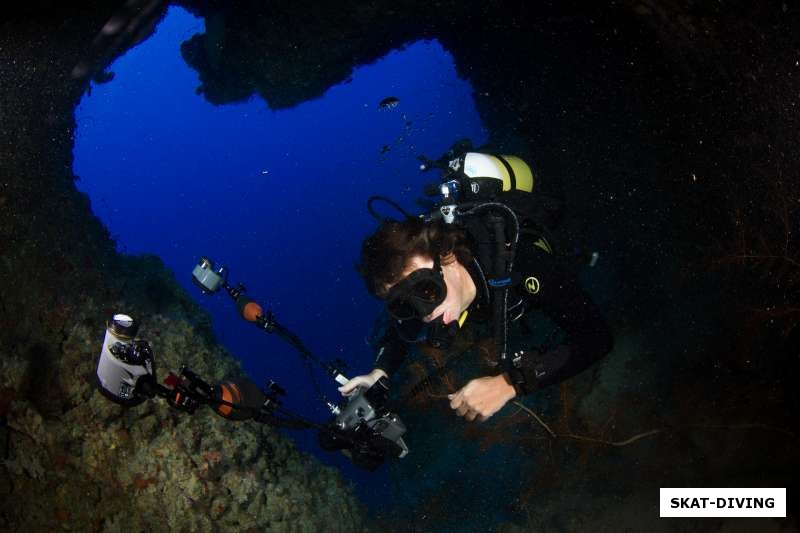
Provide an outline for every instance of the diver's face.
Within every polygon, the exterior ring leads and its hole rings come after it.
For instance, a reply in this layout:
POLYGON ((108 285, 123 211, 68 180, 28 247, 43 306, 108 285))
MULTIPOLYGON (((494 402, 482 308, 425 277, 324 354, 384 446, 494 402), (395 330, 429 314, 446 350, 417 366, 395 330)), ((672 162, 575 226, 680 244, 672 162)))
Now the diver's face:
MULTIPOLYGON (((431 322, 441 316, 444 323, 447 324, 458 319, 463 311, 467 309, 475 298, 476 290, 473 280, 466 269, 457 260, 447 265, 442 265, 441 269, 447 290, 445 299, 428 315, 422 318, 424 322, 431 322)), ((432 259, 421 256, 412 256, 403 272, 403 279, 416 270, 424 268, 431 269, 435 266, 432 259)))

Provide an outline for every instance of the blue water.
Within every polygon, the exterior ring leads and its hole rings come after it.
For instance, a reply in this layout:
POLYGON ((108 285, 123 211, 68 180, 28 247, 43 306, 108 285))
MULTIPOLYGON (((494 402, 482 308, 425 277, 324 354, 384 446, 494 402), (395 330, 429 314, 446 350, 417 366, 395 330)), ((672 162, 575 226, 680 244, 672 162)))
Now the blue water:
MULTIPOLYGON (((285 406, 320 422, 328 417, 299 357, 289 346, 240 320, 227 296, 203 297, 191 282, 190 273, 198 258, 204 255, 230 268, 230 281, 246 284, 249 295, 274 311, 278 320, 302 338, 309 349, 325 361, 340 357, 350 364, 350 376, 370 371, 374 355, 365 341, 380 305, 368 295, 354 268, 362 240, 376 225, 364 206, 369 195, 387 194, 412 211, 424 185, 437 177, 419 173, 416 155, 438 156, 457 139, 469 137, 478 145, 488 137, 476 112, 471 86, 457 76, 452 58, 436 40, 413 43, 353 72, 352 81, 331 87, 322 97, 291 109, 274 111, 260 98, 216 108, 194 92, 200 80, 180 57, 179 43, 204 30, 204 22, 173 6, 153 36, 113 63, 114 80, 94 87, 77 108, 74 169, 79 189, 89 194, 94 212, 104 221, 124 254, 156 253, 186 289, 212 315, 216 336, 243 364, 245 370, 257 384, 273 378, 288 391, 285 406), (377 104, 388 95, 400 98, 399 107, 380 110, 377 104)), ((341 456, 320 451, 314 434, 292 433, 298 447, 341 469, 355 484, 360 498, 370 505, 389 494, 385 469, 369 475, 355 470, 341 456)), ((325 394, 337 398, 336 385, 318 372, 325 394)))

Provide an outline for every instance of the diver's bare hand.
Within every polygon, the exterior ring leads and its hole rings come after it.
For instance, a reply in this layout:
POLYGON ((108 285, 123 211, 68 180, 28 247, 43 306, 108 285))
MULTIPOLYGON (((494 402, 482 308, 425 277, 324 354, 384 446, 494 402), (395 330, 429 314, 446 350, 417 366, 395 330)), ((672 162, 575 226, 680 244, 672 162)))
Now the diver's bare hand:
POLYGON ((508 401, 515 397, 516 393, 508 378, 503 373, 502 375, 485 377, 474 379, 469 382, 460 390, 448 396, 451 408, 455 410, 459 416, 463 416, 470 421, 476 420, 484 421, 501 409, 508 401))
POLYGON ((349 396, 357 392, 358 388, 370 388, 376 381, 382 377, 387 377, 387 374, 381 369, 376 368, 373 371, 366 375, 362 375, 351 378, 346 384, 338 388, 343 396, 349 396))

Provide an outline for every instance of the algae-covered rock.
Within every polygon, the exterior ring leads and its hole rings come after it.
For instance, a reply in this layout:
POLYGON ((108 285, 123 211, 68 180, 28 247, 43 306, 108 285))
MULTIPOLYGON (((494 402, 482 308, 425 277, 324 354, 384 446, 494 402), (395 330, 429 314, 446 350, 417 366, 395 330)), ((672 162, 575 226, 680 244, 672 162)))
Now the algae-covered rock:
MULTIPOLYGON (((353 530, 360 530, 361 511, 355 499, 334 472, 298 452, 284 437, 271 428, 252 422, 231 422, 206 409, 191 415, 170 409, 164 402, 152 401, 133 408, 123 408, 107 400, 91 384, 104 328, 102 323, 92 328, 79 319, 64 336, 62 361, 75 363, 62 366, 65 402, 70 407, 56 419, 41 414, 32 402, 16 399, 11 402, 6 417, 10 443, 4 462, 2 485, 12 501, 19 501, 25 489, 62 480, 65 473, 82 478, 82 490, 95 495, 94 505, 64 505, 75 497, 68 487, 40 498, 35 507, 58 509, 35 517, 10 516, 25 523, 71 527, 92 523, 112 531, 121 526, 120 518, 127 513, 126 527, 145 530, 172 529, 202 531, 236 529, 262 529, 268 524, 285 524, 284 530, 298 531, 293 524, 299 518, 320 529, 334 513, 349 515, 353 530), (320 491, 321 482, 337 488, 335 501, 317 502, 310 494, 320 491), (279 480, 273 487, 265 479, 279 480)), ((239 365, 219 347, 209 343, 186 321, 154 315, 143 324, 141 333, 150 337, 161 368, 175 368, 184 362, 212 380, 239 373, 239 365)), ((4 358, 4 387, 16 387, 14 376, 24 376, 24 363, 4 358)), ((30 502, 19 508, 30 508, 30 502)))

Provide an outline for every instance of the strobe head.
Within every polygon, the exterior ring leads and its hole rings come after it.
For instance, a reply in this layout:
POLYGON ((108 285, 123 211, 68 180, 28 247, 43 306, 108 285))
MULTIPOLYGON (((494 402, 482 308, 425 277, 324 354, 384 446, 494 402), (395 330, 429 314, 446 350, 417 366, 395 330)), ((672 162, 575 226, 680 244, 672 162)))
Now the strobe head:
POLYGON ((192 271, 192 280, 201 290, 205 294, 209 295, 214 293, 225 286, 227 282, 227 270, 225 266, 221 266, 215 270, 213 262, 209 259, 205 257, 201 257, 199 261, 192 271))
POLYGON ((134 339, 139 326, 132 317, 124 314, 115 314, 108 322, 104 340, 97 368, 97 382, 101 392, 112 401, 129 406, 136 405, 152 396, 151 385, 155 382, 154 373, 154 357, 149 344, 145 341, 134 339))

